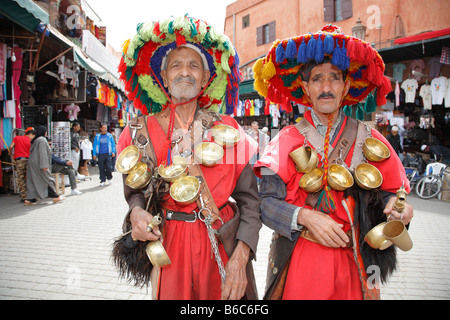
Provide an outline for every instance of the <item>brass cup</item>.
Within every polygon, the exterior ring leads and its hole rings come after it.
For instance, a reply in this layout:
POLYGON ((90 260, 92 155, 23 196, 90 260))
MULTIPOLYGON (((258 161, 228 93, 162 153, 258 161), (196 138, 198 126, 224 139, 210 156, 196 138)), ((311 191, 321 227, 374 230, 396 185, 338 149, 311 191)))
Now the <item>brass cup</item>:
POLYGON ((153 266, 158 267, 163 267, 163 266, 171 264, 170 258, 168 256, 162 244, 159 240, 155 240, 157 241, 152 241, 147 244, 146 249, 147 256, 148 256, 153 266))
POLYGON ((172 164, 169 166, 164 166, 162 163, 158 168, 158 172, 161 177, 165 180, 169 182, 171 182, 179 178, 180 177, 185 175, 186 170, 188 166, 188 162, 186 158, 179 156, 174 156, 172 160, 172 164))
POLYGON ((194 154, 196 161, 206 166, 213 166, 219 163, 223 157, 224 153, 223 147, 213 142, 203 142, 196 145, 194 149, 194 154))
POLYGON ((173 182, 171 186, 169 191, 170 195, 178 204, 182 205, 186 205, 195 202, 198 197, 200 188, 200 182, 197 177, 189 176, 185 176, 177 179, 173 182))
POLYGON ((393 243, 389 240, 383 235, 383 230, 387 223, 388 222, 382 222, 373 228, 368 232, 364 238, 365 242, 369 244, 369 246, 370 246, 375 249, 384 250, 391 246, 393 243))
POLYGON ((354 181, 352 174, 343 166, 338 164, 331 164, 328 169, 327 180, 328 184, 333 190, 337 191, 341 191, 345 190, 349 188, 353 185, 354 181))
POLYGON ((299 186, 304 190, 307 192, 311 193, 319 191, 322 187, 323 173, 323 169, 321 168, 314 168, 312 171, 303 175, 299 182, 299 186))
POLYGON ((379 170, 374 166, 368 163, 361 163, 356 167, 354 175, 355 180, 358 186, 366 190, 370 190, 378 188, 382 184, 383 180, 382 176, 379 170))
POLYGON ((289 155, 294 162, 296 166, 296 170, 299 172, 308 173, 312 171, 313 169, 317 167, 319 160, 317 153, 315 150, 308 146, 303 146, 289 153, 289 155))
POLYGON ((384 143, 379 140, 372 137, 369 137, 365 139, 363 146, 363 151, 364 155, 368 160, 376 162, 379 162, 389 158, 390 154, 390 150, 389 149, 384 143))
POLYGON ((122 150, 122 151, 117 158, 115 166, 118 172, 125 174, 129 172, 140 160, 141 159, 141 155, 137 146, 133 145, 131 145, 122 150))
POLYGON ((125 183, 129 186, 134 189, 140 189, 144 187, 150 182, 152 174, 148 169, 148 165, 147 164, 142 162, 138 162, 128 173, 128 175, 125 181, 125 183))
POLYGON ((231 126, 223 124, 219 124, 221 125, 216 125, 211 128, 211 132, 214 139, 214 142, 220 145, 220 146, 228 148, 228 147, 232 147, 240 140, 241 136, 240 131, 235 128, 231 126))
POLYGON ((395 244, 399 248, 403 251, 408 251, 412 248, 413 244, 409 234, 405 226, 401 220, 391 220, 384 226, 383 231, 383 236, 388 240, 395 244))

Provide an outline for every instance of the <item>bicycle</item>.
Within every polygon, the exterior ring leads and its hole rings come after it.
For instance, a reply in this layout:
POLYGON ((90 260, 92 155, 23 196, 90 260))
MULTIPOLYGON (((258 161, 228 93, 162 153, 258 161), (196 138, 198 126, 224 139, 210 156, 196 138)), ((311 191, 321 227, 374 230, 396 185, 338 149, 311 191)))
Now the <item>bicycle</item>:
POLYGON ((450 179, 444 173, 447 167, 447 165, 440 170, 439 174, 430 174, 423 177, 418 181, 415 187, 415 191, 418 196, 423 199, 430 199, 434 197, 439 195, 443 191, 449 191, 450 188, 444 188, 443 190, 443 186, 444 180, 450 187, 450 179))

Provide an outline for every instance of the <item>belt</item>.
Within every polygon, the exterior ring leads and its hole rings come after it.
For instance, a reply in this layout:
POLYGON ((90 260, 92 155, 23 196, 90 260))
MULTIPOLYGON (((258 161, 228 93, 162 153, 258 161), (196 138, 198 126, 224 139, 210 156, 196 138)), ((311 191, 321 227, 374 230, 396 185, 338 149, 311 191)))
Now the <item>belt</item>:
MULTIPOLYGON (((166 209, 162 209, 165 213, 164 217, 168 220, 182 221, 192 223, 198 220, 203 221, 204 221, 205 218, 201 211, 195 211, 195 210, 191 213, 173 211, 173 210, 166 209)), ((229 204, 225 203, 224 205, 219 208, 219 212, 229 204)), ((216 217, 218 218, 212 221, 213 224, 216 220, 220 220, 223 225, 223 221, 220 217, 216 217)), ((217 215, 213 215, 214 218, 217 215)))
POLYGON ((19 157, 14 160, 26 160, 29 158, 27 157, 19 157))
MULTIPOLYGON (((315 243, 321 244, 315 237, 307 228, 303 228, 302 233, 301 231, 300 237, 301 237, 315 243)), ((350 240, 347 244, 345 248, 349 248, 353 247, 353 244, 352 231, 350 230, 346 232, 346 233, 350 240)))

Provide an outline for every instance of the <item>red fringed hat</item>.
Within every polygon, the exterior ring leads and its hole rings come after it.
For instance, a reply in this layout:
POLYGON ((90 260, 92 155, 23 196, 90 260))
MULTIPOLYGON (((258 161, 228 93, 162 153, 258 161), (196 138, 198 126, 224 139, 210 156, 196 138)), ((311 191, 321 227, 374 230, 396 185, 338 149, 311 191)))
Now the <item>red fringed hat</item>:
POLYGON ((259 59, 253 67, 255 79, 254 87, 261 95, 276 103, 284 103, 288 101, 293 101, 306 106, 312 106, 305 92, 302 84, 301 71, 303 66, 310 63, 319 64, 325 61, 329 61, 340 69, 346 72, 347 77, 350 81, 350 90, 343 100, 342 106, 356 104, 364 99, 372 90, 377 89, 376 98, 377 105, 382 105, 386 103, 386 96, 392 89, 390 80, 384 76, 385 64, 376 50, 372 48, 370 44, 352 36, 342 33, 339 27, 332 25, 327 25, 315 34, 310 33, 292 38, 275 41, 266 57, 259 59))

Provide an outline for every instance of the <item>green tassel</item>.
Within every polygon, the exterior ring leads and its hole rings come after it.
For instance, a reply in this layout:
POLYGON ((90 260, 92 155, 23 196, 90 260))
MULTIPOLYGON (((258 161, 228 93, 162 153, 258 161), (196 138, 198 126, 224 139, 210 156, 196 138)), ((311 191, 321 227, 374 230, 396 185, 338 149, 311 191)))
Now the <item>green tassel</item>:
POLYGON ((346 105, 343 110, 345 115, 349 117, 353 116, 352 115, 352 107, 348 105, 346 105))
POLYGON ((334 200, 330 192, 326 191, 330 191, 330 187, 327 186, 327 187, 323 189, 319 195, 318 200, 316 207, 316 210, 325 213, 329 213, 334 212, 336 208, 334 200))
POLYGON ((367 98, 364 105, 364 111, 367 113, 371 113, 376 111, 376 104, 375 97, 370 93, 367 97, 367 98))
POLYGON ((364 112, 363 107, 360 102, 359 104, 358 102, 357 106, 356 115, 356 119, 361 120, 359 121, 363 121, 364 119, 364 112))

